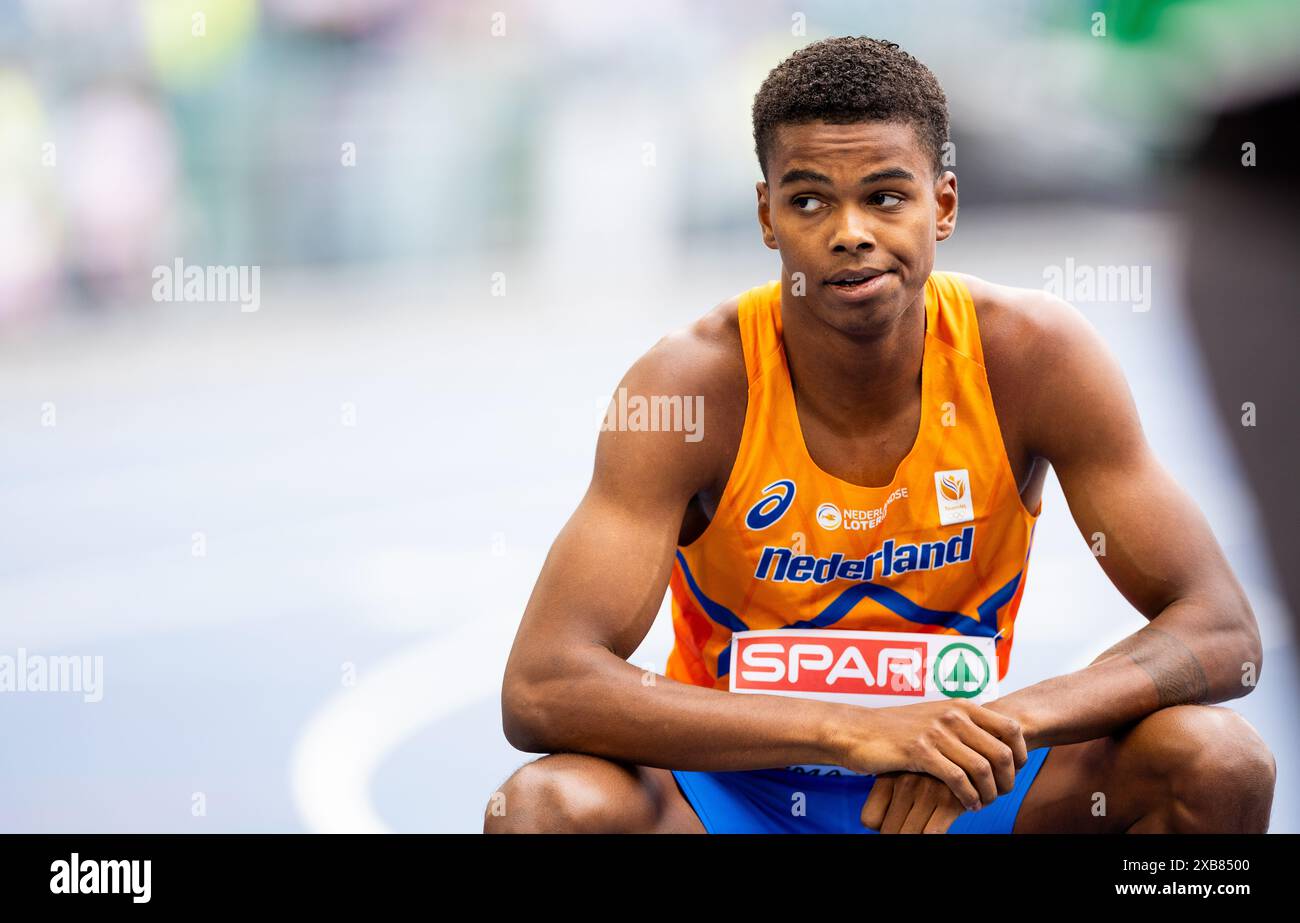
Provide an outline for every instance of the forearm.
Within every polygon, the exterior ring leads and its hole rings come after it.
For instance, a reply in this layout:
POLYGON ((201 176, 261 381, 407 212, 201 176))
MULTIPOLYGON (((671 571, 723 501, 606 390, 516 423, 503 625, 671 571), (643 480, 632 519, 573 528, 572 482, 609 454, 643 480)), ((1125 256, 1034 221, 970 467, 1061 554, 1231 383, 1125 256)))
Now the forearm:
POLYGON ((841 719, 870 720, 856 706, 769 695, 741 695, 682 683, 639 669, 601 647, 577 659, 574 668, 528 684, 506 710, 514 715, 520 731, 510 736, 518 747, 536 752, 581 752, 643 765, 696 771, 729 771, 776 767, 801 763, 836 763, 839 734, 832 731, 841 719))
POLYGON ((990 703, 990 707, 1017 717, 1023 725, 1028 748, 1077 742, 1104 736, 1161 708, 1179 704, 1219 702, 1246 694, 1250 689, 1243 677, 1257 676, 1262 665, 1257 635, 1252 632, 1253 618, 1239 621, 1225 618, 1221 607, 1182 599, 1169 606, 1149 624, 1099 655, 1087 668, 1026 687, 990 703))

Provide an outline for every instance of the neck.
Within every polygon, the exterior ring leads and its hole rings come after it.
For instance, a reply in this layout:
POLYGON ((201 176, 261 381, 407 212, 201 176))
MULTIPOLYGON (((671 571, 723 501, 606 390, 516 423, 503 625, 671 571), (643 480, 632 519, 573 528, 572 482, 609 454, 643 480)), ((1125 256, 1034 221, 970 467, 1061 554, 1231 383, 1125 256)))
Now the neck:
MULTIPOLYGON (((905 310, 869 334, 847 334, 828 325, 807 311, 782 310, 782 325, 787 361, 800 403, 844 435, 863 435, 905 413, 917 399, 924 353, 925 307, 923 291, 905 310)), ((782 291, 783 304, 791 304, 787 282, 782 291)))

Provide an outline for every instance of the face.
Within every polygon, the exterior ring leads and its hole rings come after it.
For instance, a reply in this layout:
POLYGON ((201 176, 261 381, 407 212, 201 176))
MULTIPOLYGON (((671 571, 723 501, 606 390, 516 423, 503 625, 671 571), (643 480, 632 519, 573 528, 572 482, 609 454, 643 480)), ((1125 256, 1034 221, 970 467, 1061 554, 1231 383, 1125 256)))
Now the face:
POLYGON ((934 179, 931 159, 910 124, 866 122, 843 125, 816 122, 780 125, 768 154, 768 181, 757 184, 759 218, 766 245, 779 250, 796 306, 848 335, 883 332, 920 297, 933 265, 936 242, 948 238, 954 229, 957 210, 957 178, 949 171, 934 179), (799 272, 802 276, 804 297, 799 297, 799 272))

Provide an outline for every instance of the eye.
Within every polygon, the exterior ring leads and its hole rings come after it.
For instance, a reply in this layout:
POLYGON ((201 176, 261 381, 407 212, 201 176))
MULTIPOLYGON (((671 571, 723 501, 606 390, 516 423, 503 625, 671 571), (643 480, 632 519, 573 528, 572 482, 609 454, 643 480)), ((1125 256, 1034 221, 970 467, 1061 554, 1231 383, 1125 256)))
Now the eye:
POLYGON ((816 208, 805 207, 805 203, 813 203, 817 206, 825 204, 821 200, 809 195, 800 195, 792 198, 791 203, 797 211, 808 212, 816 210, 816 208))
POLYGON ((883 192, 873 193, 870 200, 885 207, 890 208, 896 207, 902 203, 902 197, 891 193, 883 192), (891 201, 878 201, 880 200, 893 200, 891 201))

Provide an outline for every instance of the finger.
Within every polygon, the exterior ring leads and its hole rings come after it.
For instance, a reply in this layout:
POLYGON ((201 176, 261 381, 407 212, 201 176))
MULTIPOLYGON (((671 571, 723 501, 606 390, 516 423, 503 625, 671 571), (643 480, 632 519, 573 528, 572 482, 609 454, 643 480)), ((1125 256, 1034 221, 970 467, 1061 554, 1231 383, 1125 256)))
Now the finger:
POLYGON ((1027 746, 1017 721, 989 708, 978 707, 969 712, 972 721, 1010 747, 1013 754, 1015 767, 1019 769, 1027 760, 1027 746))
MULTIPOLYGON (((912 807, 908 813, 900 828, 899 833, 922 833, 939 805, 938 790, 932 785, 927 782, 921 786, 914 799, 912 807)), ((950 800, 950 794, 945 787, 942 793, 950 800)), ((940 785, 936 780, 935 785, 940 785)))
POLYGON ((954 820, 964 812, 960 805, 951 797, 945 800, 941 799, 939 804, 930 817, 923 831, 925 833, 947 833, 954 820))
POLYGON ((895 833, 900 832, 909 815, 921 788, 920 781, 924 777, 914 773, 903 773, 896 779, 892 798, 880 829, 881 833, 895 833))
POLYGON ((969 810, 977 810, 981 805, 979 793, 964 768, 951 760, 942 751, 934 750, 928 752, 922 759, 921 771, 933 776, 947 785, 959 803, 969 810))
MULTIPOLYGON (((940 748, 948 759, 959 766, 966 774, 970 783, 976 790, 977 801, 963 801, 963 806, 970 810, 976 810, 996 799, 998 795, 998 783, 991 764, 983 753, 967 745, 963 739, 963 735, 960 731, 955 737, 940 743, 940 748)), ((1002 746, 997 740, 989 735, 985 735, 984 746, 1002 746)))
MULTIPOLYGON (((995 789, 993 797, 1011 791, 1014 786, 1015 776, 1015 767, 1013 750, 1003 741, 975 723, 957 726, 956 732, 963 743, 982 756, 988 765, 995 789)), ((987 804, 990 799, 987 792, 981 787, 981 794, 987 804)))
POLYGON ((896 773, 877 775, 862 811, 861 818, 863 825, 872 829, 879 830, 884 818, 892 797, 896 773))

